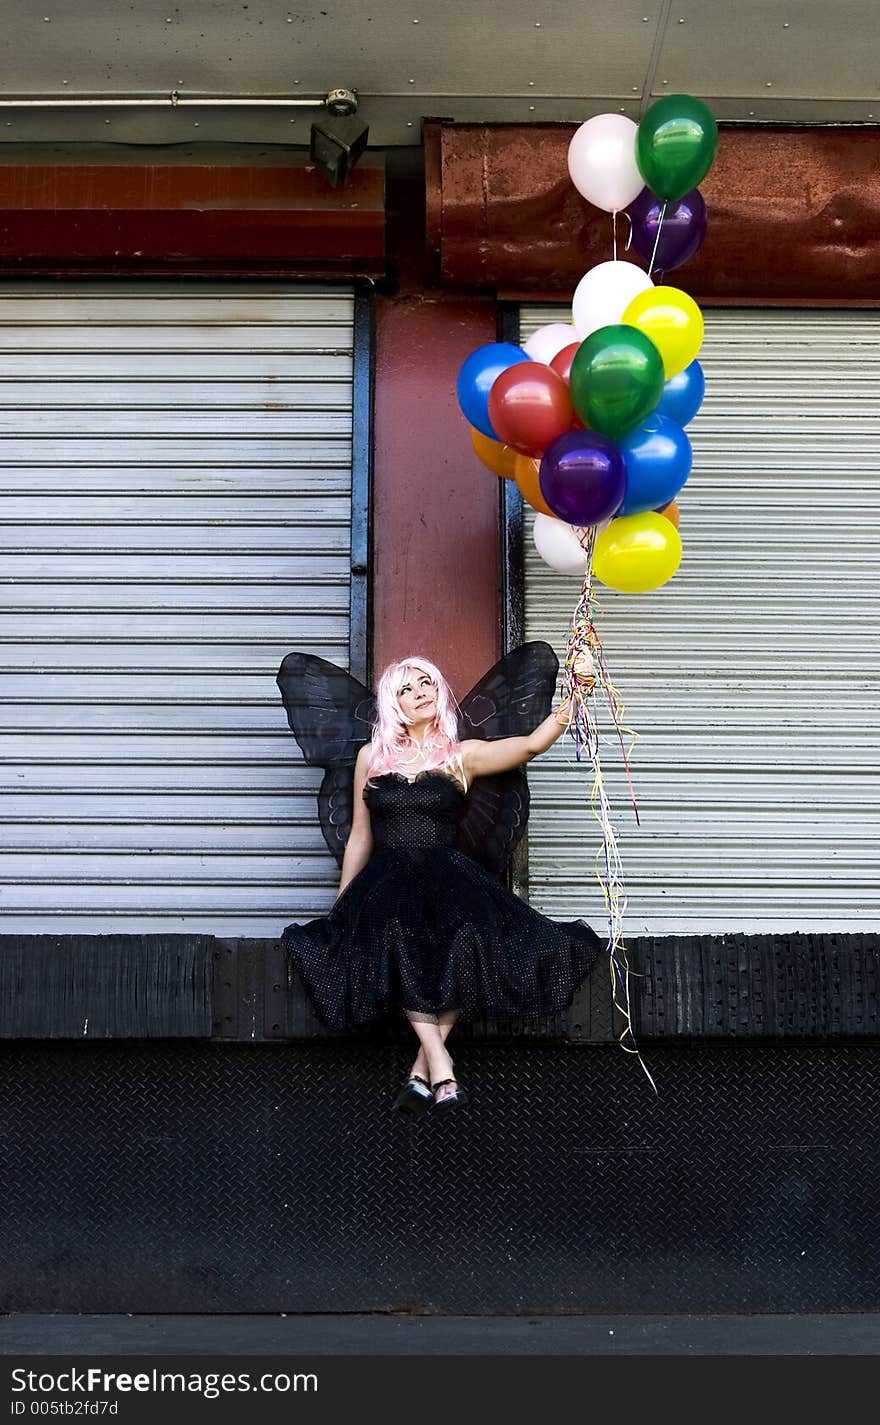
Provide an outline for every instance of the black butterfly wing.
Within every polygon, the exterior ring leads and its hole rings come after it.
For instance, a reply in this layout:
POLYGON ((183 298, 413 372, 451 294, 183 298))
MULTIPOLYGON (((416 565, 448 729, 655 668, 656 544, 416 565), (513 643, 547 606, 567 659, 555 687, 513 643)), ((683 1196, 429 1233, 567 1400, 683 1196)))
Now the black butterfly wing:
POLYGON ((319 822, 325 840, 340 867, 352 826, 354 769, 358 751, 371 737, 376 714, 375 696, 349 673, 336 665, 315 655, 293 652, 283 659, 276 679, 290 726, 308 765, 324 767, 325 773, 318 795, 319 822))
POLYGON ((330 767, 326 770, 318 794, 318 816, 323 836, 338 865, 342 866, 345 848, 351 832, 354 806, 354 764, 347 766, 330 767))
MULTIPOLYGON (((528 734, 550 714, 559 666, 558 659, 548 643, 535 640, 510 651, 489 670, 459 704, 459 739, 485 738, 489 740, 528 734)), ((524 770, 520 768, 472 780, 457 828, 456 846, 496 874, 503 870, 527 826, 529 807, 529 788, 524 770)))
POLYGON ((496 875, 502 872, 526 828, 529 808, 529 788, 525 774, 520 768, 475 779, 469 788, 456 832, 456 848, 472 857, 496 875))

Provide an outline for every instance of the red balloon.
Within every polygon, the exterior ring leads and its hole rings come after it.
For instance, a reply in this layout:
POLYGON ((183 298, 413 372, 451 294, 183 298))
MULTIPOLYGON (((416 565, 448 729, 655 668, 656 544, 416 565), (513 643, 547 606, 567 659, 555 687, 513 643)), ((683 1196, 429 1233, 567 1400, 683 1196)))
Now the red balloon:
POLYGON ((569 382, 572 363, 580 345, 579 341, 563 348, 553 359, 550 364, 551 368, 567 383, 569 382))
POLYGON ((488 400, 489 420, 500 441, 531 457, 540 457, 557 437, 570 429, 574 416, 574 410, 567 385, 557 373, 543 363, 527 361, 512 366, 501 372, 492 385, 488 400))
MULTIPOLYGON (((571 366, 575 355, 580 346, 580 342, 575 342, 564 348, 554 357, 550 364, 551 368, 569 385, 571 366)), ((587 428, 579 415, 575 410, 571 428, 577 430, 583 430, 587 428)))

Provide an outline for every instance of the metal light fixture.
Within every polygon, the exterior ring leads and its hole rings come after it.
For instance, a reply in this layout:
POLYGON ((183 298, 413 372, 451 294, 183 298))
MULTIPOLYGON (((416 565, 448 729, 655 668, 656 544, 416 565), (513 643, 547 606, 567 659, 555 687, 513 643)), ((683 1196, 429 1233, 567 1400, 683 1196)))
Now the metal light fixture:
POLYGON ((356 118, 357 100, 353 92, 346 89, 336 89, 329 92, 325 101, 329 116, 311 124, 310 157, 334 188, 346 186, 351 171, 367 146, 369 127, 356 118))

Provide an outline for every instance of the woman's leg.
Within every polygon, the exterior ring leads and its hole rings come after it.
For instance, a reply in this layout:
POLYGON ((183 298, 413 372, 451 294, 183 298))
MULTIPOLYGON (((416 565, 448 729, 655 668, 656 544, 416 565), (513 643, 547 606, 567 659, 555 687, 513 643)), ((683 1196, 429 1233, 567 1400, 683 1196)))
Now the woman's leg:
MULTIPOLYGON (((438 1014, 438 1024, 441 1040, 444 1045, 461 1011, 454 1010, 438 1014)), ((455 1093, 457 1085, 454 1083, 445 1085, 438 1090, 435 1098, 440 1099, 455 1093)), ((448 1061, 448 1070, 440 1073, 439 1078, 454 1078, 453 1060, 444 1047, 444 1052, 448 1061)), ((436 1077, 432 1082, 437 1082, 436 1077)))
MULTIPOLYGON (((439 1024, 441 1039, 445 1042, 461 1011, 455 1010, 445 1012, 430 1019, 426 1015, 422 1016, 423 1021, 439 1024)), ((411 1069, 411 1074, 417 1074, 424 1078, 428 1077, 428 1061, 424 1050, 421 1046, 411 1069)), ((414 1019, 410 1013, 404 1012, 412 1024, 414 1019)))
MULTIPOLYGON (((411 1073, 420 1075, 430 1083, 453 1076, 452 1060, 445 1048, 445 1041, 457 1018, 459 1011, 448 1011, 429 1020, 423 1014, 416 1018, 406 1013, 420 1041, 420 1049, 412 1068, 411 1073)), ((445 1085, 438 1090, 436 1097, 441 1099, 454 1091, 454 1085, 445 1085)))

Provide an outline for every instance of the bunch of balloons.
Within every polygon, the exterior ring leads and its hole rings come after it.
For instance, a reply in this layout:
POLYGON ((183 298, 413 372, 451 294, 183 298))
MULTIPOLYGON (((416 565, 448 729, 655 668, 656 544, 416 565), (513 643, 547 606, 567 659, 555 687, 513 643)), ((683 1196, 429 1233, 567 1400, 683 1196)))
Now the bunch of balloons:
POLYGON ((703 317, 692 297, 674 286, 654 283, 652 272, 679 267, 698 250, 706 230, 706 207, 696 187, 711 166, 717 145, 717 125, 707 107, 691 96, 667 96, 651 107, 639 125, 619 114, 599 114, 579 127, 568 149, 569 172, 580 194, 612 214, 627 210, 633 246, 649 268, 616 257, 610 260, 591 268, 578 283, 573 299, 571 323, 554 322, 537 330, 522 346, 494 342, 470 354, 460 370, 456 391, 478 458, 500 477, 514 479, 526 501, 536 509, 535 543, 545 561, 564 572, 583 573, 585 556, 576 530, 594 527, 593 572, 602 583, 624 592, 642 592, 662 586, 677 570, 682 552, 675 498, 686 482, 692 465, 692 447, 684 429, 703 403, 704 376, 696 357, 703 339, 703 317))

